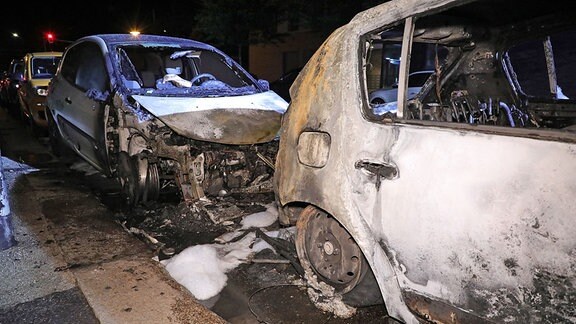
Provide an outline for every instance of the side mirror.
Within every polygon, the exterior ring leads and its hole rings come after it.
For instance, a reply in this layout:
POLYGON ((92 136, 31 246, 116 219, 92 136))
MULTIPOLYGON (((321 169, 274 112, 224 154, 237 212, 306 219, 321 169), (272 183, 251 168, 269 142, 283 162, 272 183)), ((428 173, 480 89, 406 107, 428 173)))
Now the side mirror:
POLYGON ((258 79, 258 81, 257 81, 261 88, 266 91, 270 90, 270 86, 268 81, 263 79, 258 79))

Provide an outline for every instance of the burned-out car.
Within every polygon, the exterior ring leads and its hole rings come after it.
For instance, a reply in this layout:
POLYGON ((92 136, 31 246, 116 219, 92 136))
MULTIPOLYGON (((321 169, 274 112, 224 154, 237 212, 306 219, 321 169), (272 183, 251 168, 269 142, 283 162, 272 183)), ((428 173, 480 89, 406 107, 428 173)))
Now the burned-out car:
POLYGON ((128 207, 157 200, 161 193, 173 189, 184 201, 192 202, 235 193, 272 192, 272 176, 281 118, 288 104, 270 89, 266 80, 256 80, 231 58, 211 45, 187 39, 150 35, 106 34, 83 37, 67 47, 56 75, 50 84, 48 98, 49 134, 53 151, 62 153, 70 148, 104 174, 120 180, 125 203, 128 207))
POLYGON ((473 1, 435 0, 423 1, 393 0, 357 14, 348 24, 336 30, 315 53, 290 89, 292 101, 283 119, 275 176, 275 188, 282 224, 297 224, 296 248, 314 299, 341 300, 347 307, 380 304, 397 320, 408 323, 567 323, 576 321, 576 132, 576 34, 573 2, 473 1), (371 103, 368 94, 398 78, 397 99, 392 103, 371 103), (408 96, 408 76, 415 71, 434 71, 414 96, 408 96))

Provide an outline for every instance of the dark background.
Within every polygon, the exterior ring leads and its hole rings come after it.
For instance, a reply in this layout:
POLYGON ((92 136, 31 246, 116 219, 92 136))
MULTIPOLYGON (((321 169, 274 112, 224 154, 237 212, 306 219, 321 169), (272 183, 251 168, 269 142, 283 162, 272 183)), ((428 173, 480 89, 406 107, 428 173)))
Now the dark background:
POLYGON ((11 59, 23 57, 26 52, 43 51, 63 51, 69 43, 81 37, 93 34, 110 33, 127 33, 133 29, 137 29, 143 33, 191 38, 212 44, 236 59, 239 55, 244 58, 242 64, 247 63, 247 51, 249 43, 270 43, 281 42, 284 35, 277 32, 277 27, 280 22, 284 22, 323 32, 326 36, 336 28, 348 22, 354 15, 363 10, 386 1, 364 0, 357 1, 341 0, 322 0, 316 1, 294 0, 239 0, 235 1, 223 0, 192 0, 188 1, 162 1, 154 3, 117 1, 77 1, 69 3, 55 2, 30 3, 25 6, 4 7, 0 24, 0 70, 6 70, 11 59), (45 36, 47 32, 53 32, 57 40, 51 44, 46 41, 45 36), (18 38, 12 36, 16 31, 18 38))

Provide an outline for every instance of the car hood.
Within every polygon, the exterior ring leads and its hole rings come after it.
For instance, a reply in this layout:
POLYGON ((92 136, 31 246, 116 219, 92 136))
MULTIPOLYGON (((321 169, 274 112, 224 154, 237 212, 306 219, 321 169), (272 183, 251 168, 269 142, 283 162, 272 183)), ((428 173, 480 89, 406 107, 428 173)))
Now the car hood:
POLYGON ((227 144, 251 144, 267 142, 273 140, 280 128, 282 115, 287 109, 288 103, 271 90, 261 93, 240 96, 195 98, 183 97, 165 97, 138 95, 133 95, 134 99, 144 108, 178 134, 192 139, 227 144))

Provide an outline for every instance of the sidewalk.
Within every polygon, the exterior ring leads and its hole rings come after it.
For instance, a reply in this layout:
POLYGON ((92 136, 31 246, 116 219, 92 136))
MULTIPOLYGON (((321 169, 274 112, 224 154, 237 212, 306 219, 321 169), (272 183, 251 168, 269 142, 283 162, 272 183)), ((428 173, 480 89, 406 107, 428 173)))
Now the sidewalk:
MULTIPOLYGON (((144 243, 125 231, 117 224, 110 220, 110 212, 95 199, 81 188, 61 183, 50 172, 36 170, 22 163, 0 156, 0 279, 0 323, 80 323, 84 324, 101 323, 227 323, 223 319, 195 300, 187 290, 173 280, 157 261, 153 260, 154 253, 144 243)), ((6 123, 2 118, 0 112, 0 128, 4 142, 20 136, 7 134, 6 123)))

